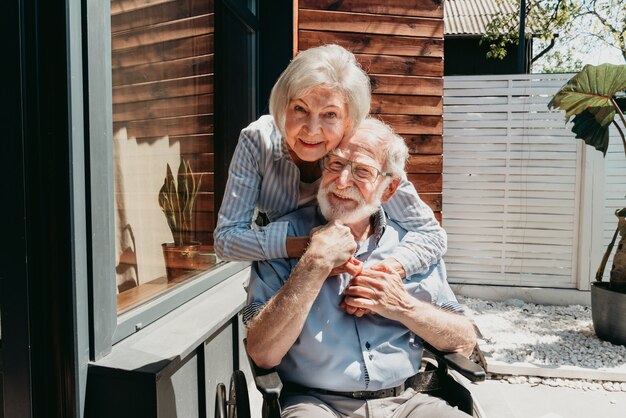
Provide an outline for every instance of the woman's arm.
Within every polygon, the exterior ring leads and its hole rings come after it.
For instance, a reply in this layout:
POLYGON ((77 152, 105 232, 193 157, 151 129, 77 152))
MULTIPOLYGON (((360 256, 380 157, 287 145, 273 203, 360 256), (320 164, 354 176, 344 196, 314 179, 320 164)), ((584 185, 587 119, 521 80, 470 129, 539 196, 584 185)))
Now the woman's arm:
POLYGON ((214 234, 214 246, 217 256, 225 260, 234 261, 246 261, 263 260, 287 257, 286 242, 288 222, 273 222, 264 227, 251 229, 252 218, 258 203, 264 173, 260 172, 263 166, 260 162, 264 157, 271 158, 271 152, 266 145, 267 139, 262 138, 260 134, 255 135, 255 131, 247 132, 243 131, 240 137, 229 168, 229 175, 214 234))
POLYGON ((390 258, 385 262, 400 264, 394 269, 404 277, 424 271, 432 264, 442 258, 447 248, 447 234, 435 218, 432 210, 419 197, 412 183, 405 179, 400 185, 391 200, 383 205, 390 218, 408 231, 403 239, 390 258), (404 276, 400 267, 404 270, 404 276))

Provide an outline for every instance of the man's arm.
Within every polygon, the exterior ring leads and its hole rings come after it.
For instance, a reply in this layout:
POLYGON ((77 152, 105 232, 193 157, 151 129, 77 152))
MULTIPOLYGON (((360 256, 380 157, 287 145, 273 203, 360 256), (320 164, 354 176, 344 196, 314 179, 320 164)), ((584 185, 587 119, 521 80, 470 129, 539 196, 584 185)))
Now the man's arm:
POLYGON ((420 301, 407 292, 399 275, 395 272, 374 270, 369 269, 362 272, 360 276, 354 278, 351 284, 346 290, 345 304, 357 308, 368 309, 386 318, 400 322, 415 334, 441 351, 458 352, 469 357, 476 343, 476 336, 472 323, 462 315, 443 310, 432 304, 420 301))
POLYGON ((250 356, 259 367, 268 368, 277 366, 299 336, 309 312, 324 282, 333 268, 346 262, 352 255, 357 247, 349 228, 338 222, 333 222, 315 230, 312 234, 310 244, 283 287, 273 296, 262 310, 248 325, 247 340, 247 349, 250 356))

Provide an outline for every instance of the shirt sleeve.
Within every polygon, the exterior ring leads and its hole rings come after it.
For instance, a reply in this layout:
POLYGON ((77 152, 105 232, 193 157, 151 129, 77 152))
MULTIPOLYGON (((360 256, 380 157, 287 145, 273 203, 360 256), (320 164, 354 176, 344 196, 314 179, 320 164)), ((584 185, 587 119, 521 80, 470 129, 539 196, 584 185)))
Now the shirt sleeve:
POLYGON ((252 228, 254 214, 259 198, 263 176, 261 169, 262 165, 259 160, 264 155, 269 158, 268 151, 263 149, 263 139, 258 135, 251 135, 247 131, 242 131, 229 168, 229 175, 214 234, 214 246, 217 256, 227 261, 248 261, 263 260, 287 257, 286 240, 288 222, 273 222, 263 227, 252 228))
POLYGON ((288 259, 275 259, 277 260, 254 262, 251 268, 251 276, 247 289, 247 303, 242 312, 242 320, 246 326, 265 306, 270 299, 281 289, 291 272, 291 265, 288 259))
POLYGON ((421 200, 412 183, 404 179, 391 200, 383 205, 389 217, 395 221, 407 231, 401 242, 392 255, 404 268, 407 277, 411 275, 425 271, 434 263, 444 256, 447 246, 447 234, 435 218, 433 211, 421 200))

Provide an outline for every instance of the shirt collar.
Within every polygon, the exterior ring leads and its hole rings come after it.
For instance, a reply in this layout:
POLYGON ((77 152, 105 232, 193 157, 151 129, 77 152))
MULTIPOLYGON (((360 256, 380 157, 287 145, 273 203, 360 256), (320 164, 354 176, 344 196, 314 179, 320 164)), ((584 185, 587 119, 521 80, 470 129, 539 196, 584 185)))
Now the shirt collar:
POLYGON ((271 137, 273 148, 273 160, 276 161, 285 158, 291 160, 291 156, 289 152, 287 144, 285 138, 281 134, 276 125, 274 123, 274 133, 271 137))

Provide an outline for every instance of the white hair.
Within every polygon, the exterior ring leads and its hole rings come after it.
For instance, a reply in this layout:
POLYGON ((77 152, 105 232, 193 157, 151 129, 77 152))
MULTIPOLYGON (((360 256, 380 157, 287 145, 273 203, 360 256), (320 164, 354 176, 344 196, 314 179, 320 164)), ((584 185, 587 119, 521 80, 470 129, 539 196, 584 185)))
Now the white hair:
POLYGON ((285 114, 289 102, 307 95, 313 88, 321 87, 337 91, 343 96, 348 108, 348 117, 349 123, 347 132, 349 136, 354 130, 369 113, 371 101, 371 90, 369 78, 352 53, 338 45, 331 44, 312 48, 301 52, 294 58, 283 72, 273 87, 269 98, 269 109, 281 134, 285 137, 285 114))
POLYGON ((366 117, 356 131, 369 133, 382 141, 384 149, 383 152, 386 158, 382 163, 383 167, 382 170, 402 179, 406 178, 405 166, 409 157, 409 150, 403 138, 395 133, 391 127, 378 119, 371 117, 366 117))

